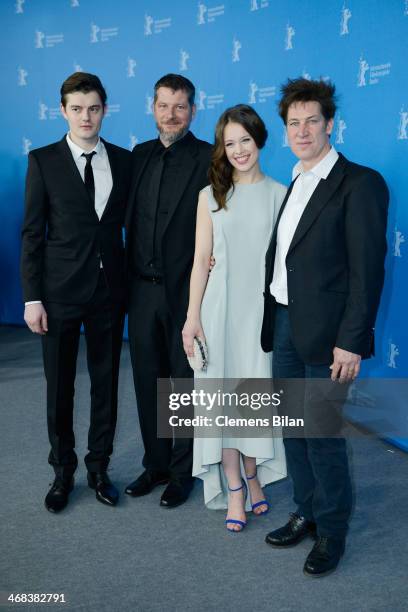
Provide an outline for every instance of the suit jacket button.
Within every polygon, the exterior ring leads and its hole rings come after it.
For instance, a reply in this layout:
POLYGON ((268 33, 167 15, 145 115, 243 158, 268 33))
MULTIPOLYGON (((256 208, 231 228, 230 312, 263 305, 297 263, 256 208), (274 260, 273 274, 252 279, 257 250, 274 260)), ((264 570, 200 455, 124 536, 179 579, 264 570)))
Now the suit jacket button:
POLYGON ((292 299, 290 299, 290 303, 294 303, 294 300, 292 299))

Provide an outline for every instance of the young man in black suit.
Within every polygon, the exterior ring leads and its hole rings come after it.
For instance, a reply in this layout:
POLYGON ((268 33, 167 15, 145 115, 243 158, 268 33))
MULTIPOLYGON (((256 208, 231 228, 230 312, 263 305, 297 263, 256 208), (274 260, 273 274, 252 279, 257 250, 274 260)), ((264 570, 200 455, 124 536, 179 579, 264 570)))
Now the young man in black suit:
POLYGON ((89 486, 96 491, 96 499, 112 507, 117 503, 118 493, 107 474, 116 424, 118 376, 124 317, 124 251, 122 235, 130 172, 130 152, 98 138, 106 107, 106 93, 98 76, 77 72, 66 79, 61 88, 61 112, 69 125, 69 133, 58 142, 33 151, 29 155, 26 183, 26 197, 22 239, 21 274, 25 307, 24 318, 31 331, 42 336, 44 368, 47 381, 47 417, 50 445, 49 462, 55 470, 55 480, 45 499, 45 507, 52 512, 61 511, 67 504, 74 482, 73 476, 78 463, 74 448, 73 415, 74 384, 81 323, 84 327, 88 367, 91 383, 91 411, 88 444, 89 451, 85 458, 89 486))
POLYGON ((154 89, 154 113, 159 137, 135 147, 133 151, 133 180, 126 218, 127 250, 130 284, 129 317, 129 339, 140 425, 145 449, 143 464, 145 471, 126 488, 126 493, 134 497, 148 494, 156 485, 169 482, 161 498, 161 507, 175 507, 186 501, 192 486, 192 440, 157 438, 157 378, 192 378, 192 373, 183 350, 181 332, 187 311, 190 274, 194 255, 196 214, 199 191, 208 184, 207 176, 212 148, 209 143, 197 139, 188 129, 197 109, 194 103, 195 89, 191 81, 179 75, 167 74, 157 82, 154 89))
MULTIPOLYGON (((374 170, 350 162, 330 145, 335 112, 334 85, 321 81, 312 81, 300 78, 283 85, 279 110, 287 129, 288 142, 298 161, 293 170, 293 180, 282 206, 266 257, 265 308, 261 343, 265 351, 273 350, 273 376, 282 379, 317 379, 329 379, 346 383, 355 379, 359 373, 361 360, 373 355, 373 330, 383 284, 388 200, 388 189, 381 175, 374 170)), ((320 436, 284 439, 288 469, 293 480, 296 511, 285 526, 268 534, 266 541, 277 549, 292 546, 308 535, 317 535, 317 540, 304 565, 304 573, 309 576, 323 576, 336 569, 344 550, 351 508, 351 488, 345 439, 329 435, 338 433, 335 428, 320 436)), ((325 420, 333 406, 330 402, 309 403, 303 399, 305 418, 320 408, 319 418, 325 420)), ((330 429, 336 423, 329 420, 330 429)))

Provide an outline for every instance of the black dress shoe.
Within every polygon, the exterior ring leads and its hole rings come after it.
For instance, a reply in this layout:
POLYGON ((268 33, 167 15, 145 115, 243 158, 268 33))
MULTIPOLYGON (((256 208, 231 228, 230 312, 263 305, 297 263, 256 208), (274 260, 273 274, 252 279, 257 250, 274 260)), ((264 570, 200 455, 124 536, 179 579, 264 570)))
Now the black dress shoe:
POLYGON ((303 570, 307 576, 316 577, 322 577, 331 573, 335 570, 340 560, 344 553, 345 547, 345 543, 344 539, 336 539, 328 537, 318 537, 318 538, 312 550, 307 557, 303 570))
POLYGON ((162 495, 160 502, 160 506, 168 508, 173 508, 181 505, 186 502, 192 489, 194 481, 193 479, 178 480, 172 479, 169 483, 162 495))
POLYGON ((295 513, 291 513, 289 522, 282 527, 269 533, 266 537, 265 542, 273 546, 281 548, 294 546, 306 537, 309 536, 315 537, 316 533, 316 524, 295 513))
POLYGON ((157 486, 163 484, 167 484, 169 480, 168 474, 163 472, 149 471, 146 470, 134 481, 127 486, 125 490, 125 493, 131 496, 136 497, 143 496, 148 494, 157 486))
POLYGON ((102 503, 111 506, 115 506, 119 498, 119 492, 110 480, 106 472, 88 472, 87 477, 89 487, 95 490, 96 494, 96 499, 102 503))
POLYGON ((68 502, 69 494, 72 490, 74 485, 74 478, 63 478, 57 475, 45 499, 45 506, 48 511, 55 513, 59 512, 65 508, 68 502))

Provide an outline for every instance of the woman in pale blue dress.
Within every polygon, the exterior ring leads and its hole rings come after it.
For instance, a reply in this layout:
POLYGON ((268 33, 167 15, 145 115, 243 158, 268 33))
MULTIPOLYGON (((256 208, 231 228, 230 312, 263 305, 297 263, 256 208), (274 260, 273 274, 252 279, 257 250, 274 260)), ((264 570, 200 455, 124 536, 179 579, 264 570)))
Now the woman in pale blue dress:
MULTIPOLYGON (((263 311, 264 264, 266 251, 275 221, 286 192, 286 188, 261 172, 259 165, 259 151, 265 144, 267 132, 263 121, 249 105, 238 105, 223 112, 216 126, 215 144, 210 171, 210 185, 201 191, 198 201, 195 255, 190 285, 190 297, 187 318, 183 331, 183 343, 187 356, 193 356, 193 337, 205 339, 208 347, 209 359, 206 371, 195 372, 195 383, 198 388, 207 379, 271 378, 271 355, 263 352, 260 345, 260 339, 263 311), (210 254, 215 257, 215 266, 208 276, 210 254)), ((286 477, 286 466, 282 438, 272 436, 257 438, 252 437, 232 438, 223 435, 212 438, 194 437, 193 475, 203 479, 205 504, 211 509, 227 508, 226 525, 230 531, 240 531, 246 526, 246 511, 252 510, 255 515, 265 514, 269 507, 261 487, 286 477)))

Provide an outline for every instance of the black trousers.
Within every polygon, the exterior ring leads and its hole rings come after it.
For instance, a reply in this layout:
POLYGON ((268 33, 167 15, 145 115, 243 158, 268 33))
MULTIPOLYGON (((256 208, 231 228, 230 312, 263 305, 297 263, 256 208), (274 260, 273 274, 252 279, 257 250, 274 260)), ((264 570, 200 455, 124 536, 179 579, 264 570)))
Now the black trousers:
MULTIPOLYGON (((341 539, 346 536, 352 503, 352 495, 346 444, 345 439, 340 437, 327 437, 323 435, 318 437, 288 438, 284 439, 288 470, 293 481, 294 491, 294 500, 297 505, 297 512, 311 521, 315 521, 319 535, 341 539)), ((304 363, 299 356, 293 344, 287 307, 277 305, 276 310, 273 355, 273 377, 280 379, 326 379, 330 377, 329 364, 312 366, 304 363)), ((295 403, 305 401, 298 397, 298 387, 288 401, 295 403)), ((310 414, 309 406, 304 405, 298 408, 306 418, 310 414)), ((326 406, 322 406, 323 410, 332 410, 331 405, 329 401, 326 406)), ((336 386, 340 383, 329 383, 336 386)), ((328 423, 333 426, 333 420, 328 423)))
POLYGON ((88 303, 81 305, 62 304, 49 302, 44 304, 48 317, 48 332, 42 338, 44 369, 47 382, 47 418, 49 439, 51 447, 48 460, 57 475, 68 477, 74 473, 78 463, 75 451, 75 440, 73 425, 74 386, 81 325, 83 323, 86 343, 88 370, 91 382, 91 401, 90 424, 88 436, 88 454, 84 458, 88 471, 102 471, 107 468, 112 451, 117 415, 117 400, 119 365, 124 323, 124 305, 119 302, 112 302, 103 271, 101 270, 94 295, 88 303))
POLYGON ((143 465, 147 470, 156 470, 169 473, 172 478, 181 479, 190 479, 192 471, 192 438, 159 438, 157 434, 157 378, 166 378, 193 379, 193 372, 189 365, 182 346, 181 331, 174 323, 166 302, 164 286, 142 279, 132 279, 129 307, 129 340, 140 426, 145 450, 143 465))

